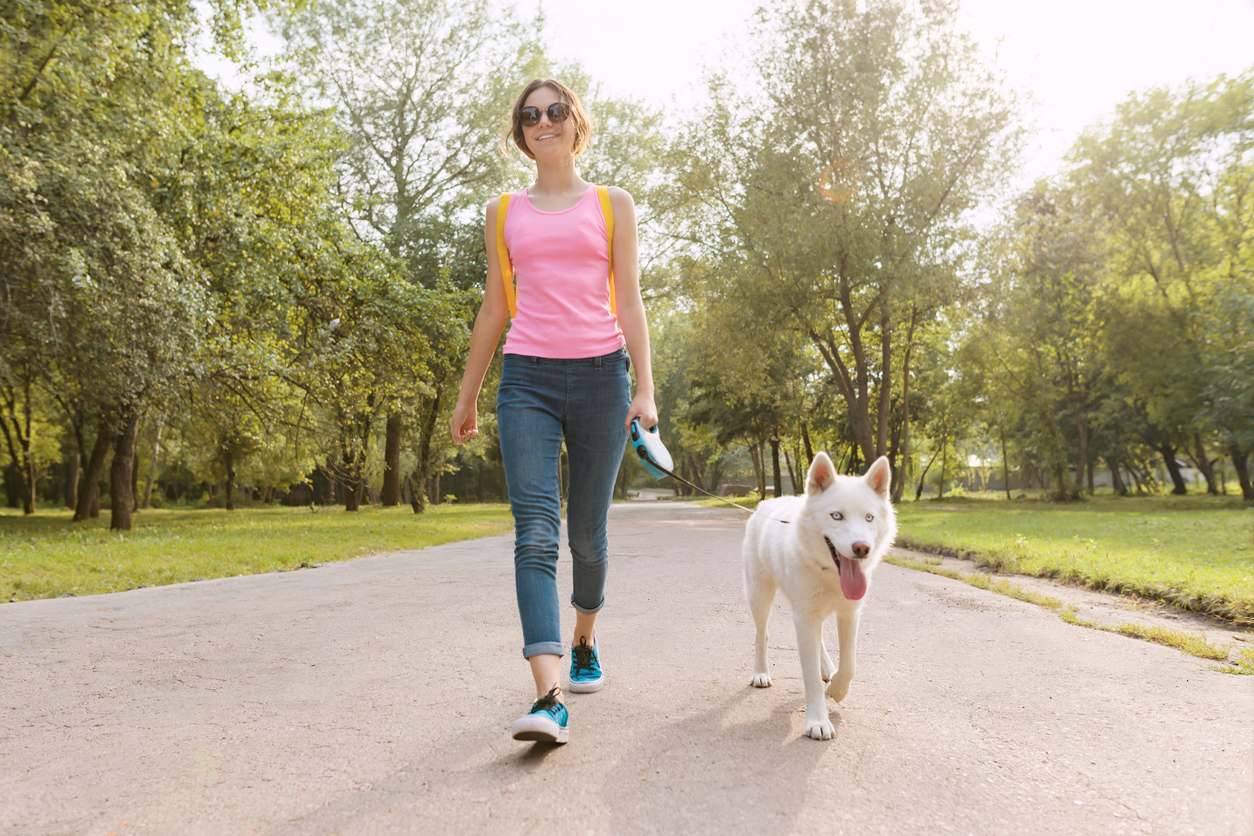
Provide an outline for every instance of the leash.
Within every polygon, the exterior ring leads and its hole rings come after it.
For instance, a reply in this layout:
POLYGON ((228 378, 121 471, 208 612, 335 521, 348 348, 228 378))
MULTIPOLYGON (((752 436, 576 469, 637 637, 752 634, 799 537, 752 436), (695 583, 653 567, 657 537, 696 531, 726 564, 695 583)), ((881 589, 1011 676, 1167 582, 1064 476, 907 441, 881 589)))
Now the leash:
MULTIPOLYGON (((658 476, 664 475, 711 498, 752 514, 757 511, 710 492, 694 484, 672 471, 673 461, 657 434, 656 427, 646 430, 641 429, 637 421, 633 420, 631 427, 631 441, 645 469, 658 476), (663 458, 667 460, 666 466, 659 459, 663 458)), ((792 521, 766 516, 771 519, 787 524, 792 521)))

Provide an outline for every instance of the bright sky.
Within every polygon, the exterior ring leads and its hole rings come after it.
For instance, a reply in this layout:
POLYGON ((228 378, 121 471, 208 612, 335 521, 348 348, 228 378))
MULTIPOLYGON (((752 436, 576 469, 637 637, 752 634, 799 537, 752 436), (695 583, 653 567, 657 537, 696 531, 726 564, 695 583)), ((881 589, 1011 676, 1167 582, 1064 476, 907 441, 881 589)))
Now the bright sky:
MULTIPOLYGON (((1028 148, 1024 168, 1025 181, 1052 172, 1082 128, 1104 117, 1131 91, 1164 84, 1178 85, 1191 76, 1208 80, 1221 73, 1235 74, 1254 66, 1254 0, 1051 0, 1042 3, 1011 0, 962 0, 962 23, 1006 72, 1011 85, 1030 92, 1037 103, 1031 114, 1040 129, 1028 148)), ((673 98, 682 106, 697 100, 703 63, 718 54, 723 37, 738 38, 759 2, 755 0, 635 0, 631 3, 589 3, 584 0, 542 0, 550 34, 548 48, 556 55, 577 58, 612 91, 667 105, 673 98)), ((519 10, 526 18, 534 14, 538 0, 520 0, 519 10)))
MULTIPOLYGON (((1221 73, 1235 74, 1254 66, 1254 0, 1054 0, 1030 3, 1011 0, 963 0, 962 22, 1006 71, 1010 84, 1031 94, 1037 104, 1030 114, 1039 128, 1026 153, 1023 183, 1052 172, 1081 129, 1107 115, 1129 92, 1163 84, 1178 85, 1190 77, 1208 80, 1221 73)), ((612 92, 632 96, 663 106, 684 108, 700 98, 703 66, 742 36, 759 0, 635 0, 631 3, 599 3, 586 0, 517 0, 519 16, 529 22, 541 1, 548 21, 547 49, 558 58, 577 59, 612 92)), ((260 34, 256 40, 264 53, 274 50, 273 39, 260 34)), ((225 69, 220 62, 204 61, 211 72, 225 69)))

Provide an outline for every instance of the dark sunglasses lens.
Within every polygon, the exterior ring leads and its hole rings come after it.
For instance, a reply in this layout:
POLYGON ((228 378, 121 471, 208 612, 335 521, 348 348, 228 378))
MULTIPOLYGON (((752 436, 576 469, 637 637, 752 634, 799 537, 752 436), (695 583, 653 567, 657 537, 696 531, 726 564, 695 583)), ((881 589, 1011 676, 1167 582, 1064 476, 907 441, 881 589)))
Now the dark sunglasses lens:
POLYGON ((537 124, 540 120, 540 110, 535 107, 530 106, 524 107, 520 110, 520 120, 522 125, 526 127, 531 127, 537 124))
POLYGON ((569 105, 561 102, 557 102, 547 107, 547 114, 551 122, 556 123, 564 122, 568 118, 570 111, 569 105))

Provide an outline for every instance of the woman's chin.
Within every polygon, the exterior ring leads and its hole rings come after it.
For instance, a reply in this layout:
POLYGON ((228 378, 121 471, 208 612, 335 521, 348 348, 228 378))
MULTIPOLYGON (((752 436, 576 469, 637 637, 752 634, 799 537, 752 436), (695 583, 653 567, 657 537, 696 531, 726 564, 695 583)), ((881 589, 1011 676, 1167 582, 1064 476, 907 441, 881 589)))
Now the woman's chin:
POLYGON ((544 161, 560 161, 573 156, 573 149, 553 144, 555 145, 543 145, 538 148, 531 148, 534 158, 537 162, 544 161))

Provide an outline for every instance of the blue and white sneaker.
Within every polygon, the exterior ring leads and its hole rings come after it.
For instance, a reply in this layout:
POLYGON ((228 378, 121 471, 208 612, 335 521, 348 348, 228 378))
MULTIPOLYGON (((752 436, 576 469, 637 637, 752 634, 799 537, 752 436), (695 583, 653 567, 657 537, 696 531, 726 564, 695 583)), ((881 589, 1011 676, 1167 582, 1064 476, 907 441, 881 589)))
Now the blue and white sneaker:
POLYGON ((592 693, 600 690, 604 683, 604 675, 599 661, 597 644, 588 645, 585 638, 580 638, 580 645, 572 647, 569 691, 576 693, 592 693))
POLYGON ((563 744, 569 741, 568 710, 560 701, 558 687, 554 686, 549 693, 535 702, 529 712, 514 722, 512 729, 512 739, 523 741, 532 741, 563 744))

